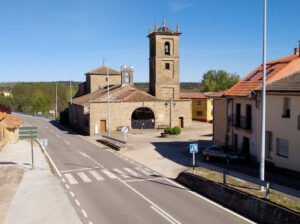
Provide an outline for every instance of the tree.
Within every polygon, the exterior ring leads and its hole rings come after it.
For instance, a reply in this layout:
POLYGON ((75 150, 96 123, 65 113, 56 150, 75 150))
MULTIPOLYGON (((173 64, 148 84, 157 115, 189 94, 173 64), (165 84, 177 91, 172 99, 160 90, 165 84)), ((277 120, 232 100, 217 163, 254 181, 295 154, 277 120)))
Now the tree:
POLYGON ((226 90, 230 88, 234 85, 239 81, 239 76, 236 74, 231 74, 223 70, 217 70, 219 71, 213 70, 209 70, 207 73, 203 74, 202 83, 204 87, 204 91, 207 92, 214 92, 226 90))

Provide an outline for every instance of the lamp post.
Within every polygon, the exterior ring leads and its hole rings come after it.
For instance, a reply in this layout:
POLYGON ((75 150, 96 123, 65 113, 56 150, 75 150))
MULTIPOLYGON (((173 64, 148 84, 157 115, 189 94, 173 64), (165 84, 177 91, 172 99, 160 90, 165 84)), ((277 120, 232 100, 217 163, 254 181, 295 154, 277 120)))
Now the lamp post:
POLYGON ((57 109, 58 111, 57 102, 57 82, 56 85, 56 105, 55 116, 55 120, 57 120, 57 109))
MULTIPOLYGON (((260 180, 264 181, 265 179, 265 121, 266 113, 265 109, 266 103, 266 22, 267 4, 267 0, 264 0, 264 9, 263 28, 263 73, 262 86, 262 90, 261 117, 261 143, 260 147, 261 151, 260 166, 260 180)), ((260 190, 264 190, 264 186, 260 186, 260 190)))
MULTIPOLYGON (((106 65, 107 81, 107 102, 108 108, 107 106, 108 120, 108 136, 110 136, 110 93, 109 78, 109 70, 107 65, 106 65)), ((103 58, 103 66, 104 66, 106 58, 103 58)))
POLYGON ((165 104, 166 108, 169 104, 170 106, 170 111, 169 109, 170 113, 170 117, 169 115, 170 119, 169 126, 172 127, 171 123, 172 125, 172 105, 173 105, 175 109, 176 103, 174 100, 171 99, 165 102, 165 104))

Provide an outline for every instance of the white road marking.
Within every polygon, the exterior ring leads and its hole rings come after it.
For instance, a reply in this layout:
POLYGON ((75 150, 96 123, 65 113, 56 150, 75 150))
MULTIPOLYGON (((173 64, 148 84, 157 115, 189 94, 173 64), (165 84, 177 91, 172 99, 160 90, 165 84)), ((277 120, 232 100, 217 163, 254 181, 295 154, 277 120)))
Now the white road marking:
POLYGON ((77 172, 77 175, 85 182, 92 182, 90 178, 83 172, 77 172))
POLYGON ((74 184, 78 184, 78 183, 75 178, 74 178, 72 174, 64 174, 67 179, 68 179, 69 183, 73 185, 74 184))
POLYGON ((75 195, 71 190, 70 192, 71 196, 74 197, 75 197, 75 195))
POLYGON ((84 209, 81 209, 81 211, 84 217, 87 218, 88 216, 84 209))
POLYGON ((99 181, 105 180, 104 179, 99 173, 94 170, 90 170, 89 172, 93 177, 99 181))
POLYGON ((62 177, 62 182, 65 183, 65 179, 63 178, 62 177))
POLYGON ((69 145, 71 144, 67 141, 64 142, 68 145, 69 145))
POLYGON ((88 224, 94 224, 92 222, 88 222, 88 224))
POLYGON ((126 182, 134 182, 149 181, 164 180, 164 178, 158 177, 156 178, 150 178, 142 179, 138 179, 124 180, 126 182))
POLYGON ((105 169, 101 171, 106 174, 106 175, 112 179, 117 179, 117 175, 116 177, 114 174, 109 171, 105 169))
POLYGON ((57 138, 61 138, 60 137, 57 133, 56 136, 57 138))
POLYGON ((179 187, 183 189, 188 191, 190 193, 216 206, 217 207, 218 207, 242 219, 247 222, 252 224, 256 224, 256 223, 236 213, 224 207, 223 206, 216 203, 207 198, 206 198, 203 196, 202 196, 178 183, 167 178, 163 178, 167 181, 173 184, 174 185, 179 187))
POLYGON ((165 213, 157 208, 153 206, 151 206, 151 208, 167 220, 171 223, 174 224, 180 224, 180 222, 175 219, 166 213, 165 213))
POLYGON ((95 167, 93 168, 82 168, 76 169, 66 170, 60 171, 61 173, 68 172, 81 171, 86 170, 97 169, 100 167, 95 167))
POLYGON ((66 188, 69 189, 70 189, 69 185, 67 184, 65 184, 66 188))
POLYGON ((172 223, 176 223, 180 224, 180 222, 178 221, 166 212, 153 202, 141 193, 127 183, 123 180, 119 178, 118 179, 118 180, 134 192, 142 198, 149 203, 154 207, 158 209, 161 213, 166 215, 167 217, 171 217, 174 222, 172 223))
POLYGON ((141 176, 134 171, 129 168, 124 168, 124 170, 125 170, 132 175, 136 177, 137 177, 141 176))
POLYGON ((80 204, 78 200, 76 198, 75 201, 78 207, 79 205, 80 207, 80 204))
POLYGON ((152 174, 142 168, 140 167, 135 167, 135 169, 148 176, 152 176, 150 175, 152 174))
POLYGON ((129 178, 129 176, 127 175, 122 171, 116 168, 114 169, 113 170, 124 178, 129 178))

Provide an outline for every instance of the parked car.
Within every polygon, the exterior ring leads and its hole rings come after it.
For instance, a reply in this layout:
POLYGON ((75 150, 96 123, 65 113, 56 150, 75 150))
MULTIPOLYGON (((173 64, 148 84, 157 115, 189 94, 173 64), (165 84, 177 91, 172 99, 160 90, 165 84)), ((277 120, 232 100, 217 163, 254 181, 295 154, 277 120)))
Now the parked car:
POLYGON ((225 160, 227 164, 228 164, 234 161, 245 160, 247 159, 247 156, 237 152, 232 152, 228 151, 223 148, 219 146, 212 146, 208 148, 207 148, 202 151, 203 156, 206 161, 210 161, 212 158, 225 160))

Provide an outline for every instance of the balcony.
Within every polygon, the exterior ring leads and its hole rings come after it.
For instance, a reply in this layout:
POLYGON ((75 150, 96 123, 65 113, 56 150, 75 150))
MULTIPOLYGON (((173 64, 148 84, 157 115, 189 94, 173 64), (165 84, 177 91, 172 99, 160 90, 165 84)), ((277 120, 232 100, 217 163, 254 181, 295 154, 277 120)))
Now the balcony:
POLYGON ((228 118, 228 120, 229 124, 233 127, 239 128, 247 130, 252 130, 251 121, 251 117, 242 116, 230 115, 228 118))

